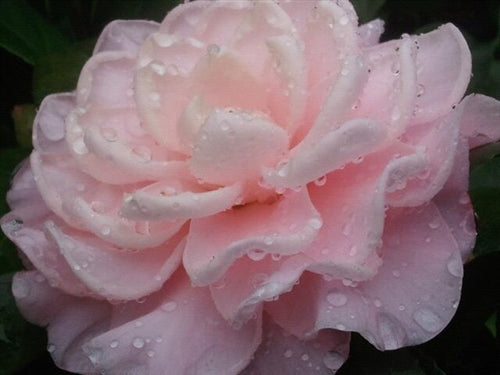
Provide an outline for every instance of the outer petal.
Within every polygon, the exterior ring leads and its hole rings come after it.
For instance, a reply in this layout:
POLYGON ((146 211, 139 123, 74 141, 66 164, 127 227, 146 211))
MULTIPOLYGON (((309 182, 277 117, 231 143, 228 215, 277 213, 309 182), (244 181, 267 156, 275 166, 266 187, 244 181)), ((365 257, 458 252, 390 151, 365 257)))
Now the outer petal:
POLYGON ((289 194, 283 199, 272 204, 253 204, 213 216, 192 221, 183 260, 186 269, 195 284, 205 285, 213 282, 223 275, 235 259, 247 254, 256 260, 263 258, 266 253, 275 254, 292 254, 301 250, 313 240, 322 223, 316 211, 310 201, 306 191, 289 194))
POLYGON ((356 285, 335 280, 326 281, 320 276, 306 275, 302 277, 301 282, 289 295, 284 295, 266 309, 279 324, 300 337, 323 328, 335 328, 340 330, 357 331, 381 350, 397 349, 403 346, 419 344, 428 340, 440 332, 454 315, 459 300, 463 270, 460 255, 452 236, 435 206, 431 204, 420 208, 389 211, 384 236, 384 244, 381 250, 384 257, 384 262, 373 279, 356 285), (304 309, 303 305, 312 306, 309 310, 304 309))
POLYGON ((261 315, 238 330, 230 327, 220 316, 215 309, 206 288, 193 288, 185 274, 176 273, 162 292, 149 298, 141 304, 133 303, 122 307, 118 306, 114 309, 117 321, 112 329, 90 340, 84 348, 92 362, 100 372, 112 375, 121 375, 125 373, 158 374, 164 373, 166 369, 173 374, 237 374, 247 365, 260 342, 261 330, 261 315))
POLYGON ((66 261, 71 267, 77 278, 96 294, 110 300, 129 300, 138 299, 159 289, 177 268, 181 261, 181 257, 184 246, 182 238, 186 235, 182 231, 168 242, 156 248, 146 249, 139 252, 123 252, 98 239, 89 237, 68 228, 64 231, 53 222, 47 222, 46 226, 51 237, 66 261))
POLYGON ((273 375, 277 374, 326 375, 334 374, 341 367, 348 355, 350 334, 331 330, 326 330, 319 332, 318 336, 307 341, 303 341, 288 333, 275 324, 269 316, 265 316, 263 331, 264 335, 263 341, 250 365, 240 375, 273 375))
POLYGON ((117 20, 108 24, 101 33, 94 49, 93 55, 105 51, 128 51, 137 53, 142 44, 147 37, 158 29, 159 25, 158 23, 152 21, 136 20, 117 20))
POLYGON ((36 271, 20 272, 14 276, 12 290, 16 299, 17 305, 24 317, 31 322, 48 328, 48 344, 47 348, 57 366, 71 372, 91 375, 98 374, 91 362, 85 355, 81 347, 89 338, 100 333, 108 327, 111 310, 111 305, 91 299, 73 297, 62 293, 54 288, 50 287, 42 275, 36 271))
POLYGON ((469 138, 469 144, 470 148, 478 147, 484 144, 500 140, 500 102, 493 98, 482 95, 470 95, 465 98, 459 106, 462 110, 461 127, 461 133, 469 138))
POLYGON ((412 123, 420 123, 432 121, 448 112, 459 103, 465 92, 470 79, 471 69, 471 55, 466 42, 459 30, 453 24, 447 24, 434 31, 417 37, 416 41, 419 48, 417 56, 417 65, 422 67, 417 76, 419 87, 416 103, 418 109, 413 119, 412 123))

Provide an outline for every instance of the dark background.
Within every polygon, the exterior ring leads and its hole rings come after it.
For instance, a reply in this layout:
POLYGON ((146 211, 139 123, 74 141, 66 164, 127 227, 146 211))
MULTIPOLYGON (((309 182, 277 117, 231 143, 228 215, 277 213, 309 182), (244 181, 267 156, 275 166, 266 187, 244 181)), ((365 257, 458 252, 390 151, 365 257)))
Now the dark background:
MULTIPOLYGON (((90 54, 98 34, 107 23, 114 19, 135 19, 142 18, 161 21, 168 10, 179 2, 162 0, 0 0, 0 193, 3 198, 7 189, 10 172, 21 159, 28 155, 30 146, 29 127, 34 110, 44 96, 52 92, 73 90, 79 70, 90 54), (8 51, 10 42, 23 33, 27 34, 25 44, 30 46, 16 56, 8 51), (15 123, 11 114, 15 105, 33 104, 17 108, 18 117, 15 123)), ((478 212, 480 233, 474 259, 466 267, 462 301, 456 316, 448 328, 435 339, 425 345, 382 353, 375 350, 358 336, 354 334, 350 359, 337 375, 500 375, 500 348, 497 321, 500 297, 500 159, 492 153, 472 155, 471 194, 478 212)), ((426 31, 446 22, 453 22, 464 34, 473 53, 473 75, 469 90, 500 98, 500 1, 402 0, 353 0, 361 22, 380 17, 387 22, 383 40, 397 38, 403 33, 417 33, 426 31)), ((45 349, 46 339, 44 330, 27 324, 17 312, 10 293, 10 280, 13 272, 21 267, 14 248, 4 237, 0 237, 0 375, 66 374, 54 367, 45 349)), ((2 197, 0 217, 7 209, 2 197)))

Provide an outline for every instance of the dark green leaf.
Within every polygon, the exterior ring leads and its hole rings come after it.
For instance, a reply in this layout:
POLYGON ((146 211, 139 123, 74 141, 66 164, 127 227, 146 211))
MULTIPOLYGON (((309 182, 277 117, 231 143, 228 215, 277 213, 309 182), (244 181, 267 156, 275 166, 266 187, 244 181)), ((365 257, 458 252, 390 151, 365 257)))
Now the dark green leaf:
POLYGON ((32 104, 24 104, 20 105, 16 105, 13 110, 12 115, 14 122, 17 143, 22 147, 29 148, 33 147, 32 146, 32 129, 33 121, 35 117, 36 113, 36 107, 32 104))
POLYGON ((470 178, 470 192, 473 204, 477 214, 478 230, 478 236, 474 253, 477 256, 488 253, 500 251, 500 157, 496 157, 479 164, 472 167, 470 178))
POLYGON ((376 18, 379 11, 381 7, 385 4, 386 0, 352 0, 352 3, 358 15, 360 24, 368 22, 376 18))
POLYGON ((0 0, 0 46, 6 49, 31 64, 34 64, 35 60, 46 53, 64 50, 69 44, 65 37, 61 34, 32 8, 22 0, 0 0))
POLYGON ((85 63, 90 57, 96 40, 89 40, 84 42, 78 43, 63 53, 54 53, 46 55, 36 60, 33 81, 33 95, 35 103, 39 104, 45 96, 54 93, 72 91, 75 89, 81 69, 85 63))

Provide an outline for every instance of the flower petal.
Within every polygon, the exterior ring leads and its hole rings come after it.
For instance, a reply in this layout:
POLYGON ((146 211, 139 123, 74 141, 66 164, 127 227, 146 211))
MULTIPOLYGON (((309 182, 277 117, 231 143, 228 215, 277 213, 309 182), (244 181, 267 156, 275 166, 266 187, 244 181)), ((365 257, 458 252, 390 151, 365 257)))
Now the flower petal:
POLYGON ((260 342, 261 332, 261 319, 260 314, 252 321, 238 330, 233 329, 223 320, 214 308, 207 288, 193 288, 185 275, 177 272, 163 290, 140 303, 129 303, 126 307, 115 306, 114 311, 118 320, 112 329, 90 340, 84 347, 89 357, 100 372, 112 375, 131 373, 161 374, 166 370, 176 374, 237 374, 247 365, 260 342))
POLYGON ((416 105, 419 109, 412 120, 413 123, 422 123, 434 120, 450 111, 453 107, 459 103, 465 92, 470 79, 471 69, 471 54, 466 42, 459 30, 453 24, 445 24, 436 30, 416 37, 418 47, 417 66, 424 67, 417 73, 417 80, 420 88, 417 96, 416 105))
POLYGON ((115 20, 108 24, 104 29, 100 35, 93 52, 94 55, 101 52, 108 51, 127 51, 137 53, 145 39, 159 28, 159 24, 153 21, 135 20, 115 20))
POLYGON ((96 335, 103 331, 109 324, 109 318, 111 311, 111 305, 94 299, 73 297, 62 293, 57 289, 50 287, 42 275, 36 271, 27 271, 14 274, 12 289, 18 308, 26 319, 35 324, 48 327, 48 344, 47 348, 57 366, 71 372, 93 375, 99 374, 80 347, 89 339, 88 338, 96 335))
POLYGON ((385 128, 377 122, 369 119, 356 119, 345 123, 329 133, 308 148, 300 149, 290 157, 288 161, 279 164, 278 168, 264 170, 263 176, 266 182, 279 189, 300 187, 358 158, 373 152, 382 147, 386 135, 385 128))
POLYGON ((83 235, 68 228, 64 230, 53 222, 47 222, 46 226, 51 237, 68 263, 72 268, 76 276, 91 290, 97 294, 111 300, 129 300, 138 299, 159 289, 176 269, 180 263, 184 244, 181 240, 186 234, 181 232, 168 242, 156 248, 146 249, 139 252, 123 252, 102 241, 83 235))
POLYGON ((273 375, 278 374, 325 375, 332 375, 339 369, 348 357, 350 334, 331 330, 326 330, 319 332, 318 336, 306 341, 300 340, 294 336, 289 334, 274 323, 270 317, 266 316, 263 329, 265 336, 250 365, 240 375, 273 375))
POLYGON ((288 150, 288 136, 285 131, 264 117, 236 110, 222 110, 216 109, 209 116, 198 132, 194 145, 192 156, 189 162, 192 174, 197 178, 206 182, 219 185, 227 185, 246 180, 257 180, 260 175, 261 168, 274 165, 283 157, 288 150))
POLYGON ((461 120, 461 133, 469 137, 469 144, 470 148, 478 147, 487 143, 494 142, 500 140, 500 102, 493 98, 482 95, 474 94, 466 97, 460 104, 458 110, 463 109, 463 114, 461 120))
POLYGON ((359 332, 374 345, 381 350, 390 350, 427 341, 439 333, 447 324, 455 313, 459 301, 463 271, 461 258, 451 233, 433 204, 413 209, 397 209, 389 211, 386 222, 382 252, 384 261, 376 276, 367 282, 362 282, 356 285, 344 283, 338 280, 325 281, 320 275, 307 274, 302 277, 299 285, 290 293, 282 296, 266 308, 276 322, 290 332, 301 337, 325 328, 359 332), (303 305, 312 306, 308 311, 303 310, 303 305), (390 288, 397 282, 398 288, 390 288))
POLYGON ((370 47, 379 43, 380 36, 384 33, 384 21, 380 19, 376 19, 365 24, 359 26, 358 30, 360 41, 361 47, 370 47))
POLYGON ((310 202, 307 191, 287 195, 283 199, 272 204, 260 204, 256 203, 213 216, 192 221, 183 260, 184 265, 193 282, 199 285, 206 285, 213 282, 223 275, 230 266, 234 260, 248 253, 250 257, 259 258, 267 253, 276 254, 292 254, 301 250, 313 240, 322 223, 316 211, 310 202), (226 229, 232 227, 231 232, 226 229))

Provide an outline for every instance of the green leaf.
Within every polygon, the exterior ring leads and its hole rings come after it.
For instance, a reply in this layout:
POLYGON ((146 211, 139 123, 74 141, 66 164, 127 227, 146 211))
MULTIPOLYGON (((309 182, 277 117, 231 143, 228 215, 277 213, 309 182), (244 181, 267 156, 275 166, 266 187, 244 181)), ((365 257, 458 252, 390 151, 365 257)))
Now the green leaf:
POLYGON ((82 67, 92 54, 92 50, 95 44, 95 40, 88 40, 76 44, 66 51, 61 53, 53 53, 43 56, 36 60, 33 79, 33 95, 35 103, 39 104, 45 96, 54 93, 72 91, 76 88, 77 81, 82 67))
POLYGON ((46 20, 32 8, 23 0, 0 0, 0 46, 21 58, 29 64, 34 64, 35 60, 47 53, 65 50, 69 44, 67 39, 61 34, 46 20))
POLYGON ((36 107, 32 104, 22 104, 20 105, 16 105, 12 111, 12 115, 14 122, 17 143, 22 147, 29 148, 33 147, 32 146, 32 127, 34 119, 36 115, 36 107))
POLYGON ((379 11, 384 4, 385 4, 386 0, 351 0, 352 3, 358 15, 360 24, 368 22, 376 18, 379 11))
POLYGON ((488 253, 500 251, 500 157, 495 157, 478 165, 472 167, 470 178, 470 193, 477 216, 478 230, 478 235, 474 252, 475 256, 483 255, 488 253))
POLYGON ((496 339, 497 335, 497 322, 498 314, 496 311, 495 313, 491 315, 485 323, 485 324, 487 328, 496 339))

